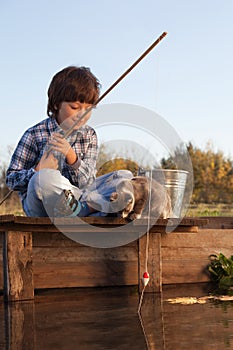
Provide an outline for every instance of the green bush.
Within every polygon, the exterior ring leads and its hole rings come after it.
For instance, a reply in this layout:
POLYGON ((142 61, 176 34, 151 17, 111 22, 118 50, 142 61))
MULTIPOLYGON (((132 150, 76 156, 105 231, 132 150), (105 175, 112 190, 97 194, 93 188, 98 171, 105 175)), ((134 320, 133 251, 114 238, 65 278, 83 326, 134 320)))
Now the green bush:
POLYGON ((218 288, 221 290, 226 291, 232 290, 233 284, 233 255, 230 256, 230 258, 228 258, 221 253, 219 255, 213 254, 209 256, 210 261, 210 265, 208 265, 208 270, 211 276, 212 281, 216 282, 218 284, 218 288))

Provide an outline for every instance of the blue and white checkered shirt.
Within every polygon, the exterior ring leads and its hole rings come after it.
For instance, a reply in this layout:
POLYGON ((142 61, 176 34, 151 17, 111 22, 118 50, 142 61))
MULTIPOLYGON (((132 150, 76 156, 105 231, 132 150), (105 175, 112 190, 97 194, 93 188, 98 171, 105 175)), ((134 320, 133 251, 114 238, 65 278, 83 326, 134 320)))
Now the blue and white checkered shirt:
MULTIPOLYGON (((64 133, 54 118, 47 118, 26 131, 20 140, 13 154, 6 176, 6 183, 9 188, 19 192, 19 195, 22 201, 26 197, 28 184, 30 179, 35 172, 34 168, 35 168, 42 156, 44 151, 48 146, 48 142, 53 132, 64 133)), ((84 125, 78 130, 74 130, 70 136, 67 139, 77 155, 77 163, 70 165, 67 164, 63 156, 59 155, 59 169, 63 175, 74 185, 81 189, 82 189, 89 185, 94 181, 96 172, 97 146, 97 136, 95 130, 88 125, 84 125)))

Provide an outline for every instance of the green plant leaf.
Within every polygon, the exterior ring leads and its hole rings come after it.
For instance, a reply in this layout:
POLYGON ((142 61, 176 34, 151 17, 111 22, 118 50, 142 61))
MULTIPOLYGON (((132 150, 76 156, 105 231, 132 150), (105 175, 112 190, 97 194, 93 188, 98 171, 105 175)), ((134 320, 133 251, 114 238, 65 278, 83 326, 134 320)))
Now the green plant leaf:
POLYGON ((233 255, 231 255, 228 259, 224 254, 220 253, 219 255, 213 254, 209 256, 210 264, 209 266, 208 264, 208 271, 209 271, 211 275, 211 279, 216 282, 218 282, 219 288, 223 290, 227 290, 231 288, 233 285, 233 255))

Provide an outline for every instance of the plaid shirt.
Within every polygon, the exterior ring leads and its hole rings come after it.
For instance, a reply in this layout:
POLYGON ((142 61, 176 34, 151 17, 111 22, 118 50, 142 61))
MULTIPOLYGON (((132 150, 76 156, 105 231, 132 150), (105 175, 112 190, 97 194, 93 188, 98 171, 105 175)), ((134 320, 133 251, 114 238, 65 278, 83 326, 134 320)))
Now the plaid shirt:
MULTIPOLYGON (((38 163, 42 156, 44 151, 48 146, 48 142, 53 132, 58 132, 64 134, 62 130, 54 118, 47 118, 26 131, 20 140, 13 154, 6 176, 6 183, 9 188, 19 192, 19 195, 22 201, 26 197, 28 184, 30 179, 35 172, 34 168, 38 163)), ((97 153, 97 138, 95 130, 89 126, 85 125, 78 130, 74 130, 70 136, 67 139, 77 155, 78 160, 75 164, 69 165, 65 162, 65 156, 53 154, 59 158, 59 169, 63 175, 74 185, 82 189, 91 184, 95 178, 97 153)))

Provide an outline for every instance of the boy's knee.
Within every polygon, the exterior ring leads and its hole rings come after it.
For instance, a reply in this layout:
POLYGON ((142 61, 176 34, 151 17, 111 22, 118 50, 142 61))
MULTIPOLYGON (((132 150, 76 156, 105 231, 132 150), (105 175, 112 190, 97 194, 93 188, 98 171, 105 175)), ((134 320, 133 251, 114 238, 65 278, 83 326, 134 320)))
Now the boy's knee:
POLYGON ((119 177, 131 179, 133 177, 133 173, 129 170, 127 170, 121 169, 123 170, 119 170, 116 172, 119 177))
POLYGON ((60 182, 61 182, 61 176, 62 176, 59 170, 51 169, 43 169, 37 172, 37 177, 36 179, 40 187, 45 188, 48 186, 50 186, 52 184, 54 185, 60 182))
POLYGON ((38 198, 42 199, 43 195, 43 193, 48 193, 53 192, 53 190, 56 186, 57 182, 58 183, 61 176, 60 172, 58 170, 50 169, 42 169, 34 174, 32 178, 30 180, 28 187, 28 192, 30 193, 34 192, 37 194, 38 198))

